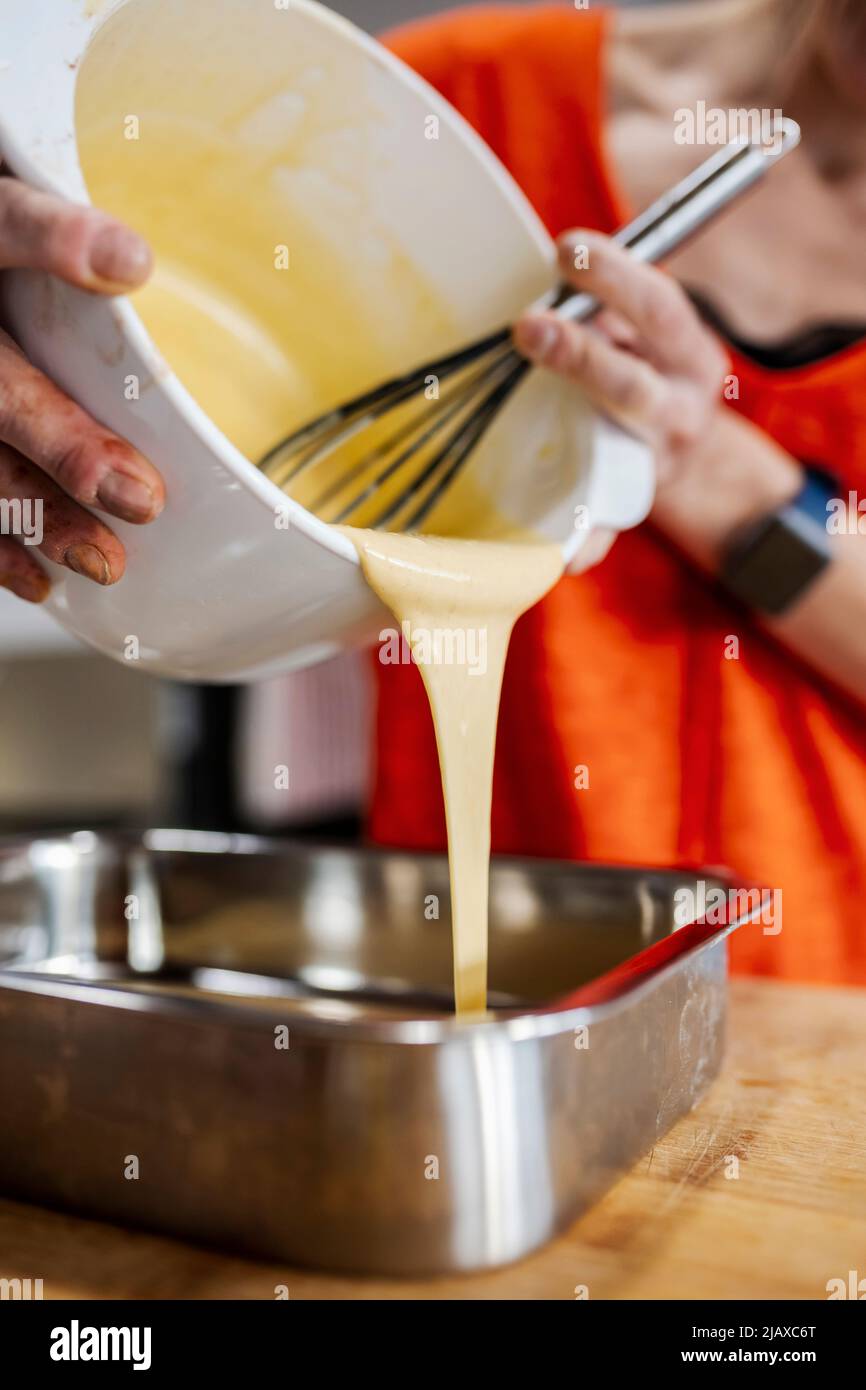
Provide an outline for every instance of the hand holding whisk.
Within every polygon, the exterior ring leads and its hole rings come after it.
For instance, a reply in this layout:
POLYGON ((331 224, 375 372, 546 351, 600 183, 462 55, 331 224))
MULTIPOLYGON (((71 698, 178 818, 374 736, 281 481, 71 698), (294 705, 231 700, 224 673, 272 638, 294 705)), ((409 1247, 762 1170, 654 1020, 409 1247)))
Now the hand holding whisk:
MULTIPOLYGON (((329 522, 403 531, 419 531, 513 391, 532 366, 514 347, 509 326, 388 382, 317 418, 276 445, 259 463, 263 471, 287 492, 303 479, 309 510, 329 522), (350 441, 358 441, 359 457, 354 454, 345 468, 328 467, 350 441), (427 400, 424 389, 431 377, 448 384, 435 401, 427 400)), ((800 134, 797 124, 786 118, 777 124, 771 144, 735 141, 719 150, 614 237, 616 242, 644 262, 655 263, 669 254, 757 181, 778 159, 798 145, 800 134)), ((563 318, 585 323, 603 307, 594 297, 563 286, 547 305, 563 318)))

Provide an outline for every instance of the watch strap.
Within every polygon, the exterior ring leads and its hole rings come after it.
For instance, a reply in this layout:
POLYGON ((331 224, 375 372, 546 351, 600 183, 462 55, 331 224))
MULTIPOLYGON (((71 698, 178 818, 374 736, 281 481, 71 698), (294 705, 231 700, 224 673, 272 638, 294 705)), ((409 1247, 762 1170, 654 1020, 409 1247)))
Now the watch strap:
POLYGON ((831 545, 828 527, 828 504, 839 495, 839 483, 823 469, 806 465, 803 486, 789 503, 747 525, 734 535, 723 558, 720 570, 721 581, 732 595, 754 610, 773 616, 780 616, 794 605, 830 563, 831 545))

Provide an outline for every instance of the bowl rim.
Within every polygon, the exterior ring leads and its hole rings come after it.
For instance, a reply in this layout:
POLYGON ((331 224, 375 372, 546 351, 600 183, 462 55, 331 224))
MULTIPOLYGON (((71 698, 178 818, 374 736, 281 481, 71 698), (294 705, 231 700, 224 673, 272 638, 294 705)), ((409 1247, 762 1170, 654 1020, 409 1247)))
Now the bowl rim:
MULTIPOLYGON (((0 77, 0 154, 14 174, 38 189, 91 204, 78 154, 75 120, 75 97, 80 68, 97 33, 127 5, 147 0, 89 0, 64 28, 51 13, 53 0, 30 0, 26 15, 18 8, 18 0, 0 0, 0 19, 7 20, 0 77), (7 110, 1 97, 5 75, 33 59, 42 34, 48 35, 41 46, 54 45, 57 82, 52 88, 51 122, 46 132, 47 111, 20 103, 7 110)), ((229 440, 185 386, 158 349, 128 296, 115 296, 103 301, 124 341, 129 342, 187 426, 228 471, 272 513, 279 507, 288 512, 290 525, 331 552, 359 567, 359 553, 348 538, 288 496, 229 440)), ((555 244, 526 195, 498 157, 464 117, 435 88, 374 37, 316 0, 292 0, 292 7, 312 23, 332 32, 339 41, 361 52, 397 82, 413 91, 449 128, 473 157, 481 174, 490 178, 502 195, 503 207, 511 210, 542 258, 555 267, 555 244)), ((567 562, 574 547, 571 537, 562 546, 567 562)))

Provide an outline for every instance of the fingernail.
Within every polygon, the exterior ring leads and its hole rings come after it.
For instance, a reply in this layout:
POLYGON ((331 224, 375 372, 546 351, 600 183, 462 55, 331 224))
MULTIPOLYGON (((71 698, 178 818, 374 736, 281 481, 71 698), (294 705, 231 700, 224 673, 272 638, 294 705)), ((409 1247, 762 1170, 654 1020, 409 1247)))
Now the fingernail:
POLYGON ((526 355, 532 359, 542 362, 551 354, 559 338, 560 327, 555 321, 548 318, 525 319, 520 325, 519 346, 526 355))
POLYGON ((43 602, 50 592, 51 584, 47 576, 43 574, 25 574, 12 576, 0 576, 0 587, 5 587, 20 599, 36 604, 43 602))
POLYGON ((97 234, 91 246, 89 261, 91 271, 97 277, 109 283, 136 286, 146 278, 152 266, 152 256, 147 243, 133 231, 118 224, 106 223, 97 234))
POLYGON ((131 522, 141 522, 149 520, 155 515, 157 510, 154 495, 145 483, 126 474, 116 471, 111 471, 103 478, 97 490, 97 500, 116 516, 131 522))
POLYGON ((101 585, 108 585, 111 581, 111 576, 109 564, 104 554, 96 547, 90 544, 79 544, 71 547, 66 551, 64 559, 67 566, 75 572, 101 585))

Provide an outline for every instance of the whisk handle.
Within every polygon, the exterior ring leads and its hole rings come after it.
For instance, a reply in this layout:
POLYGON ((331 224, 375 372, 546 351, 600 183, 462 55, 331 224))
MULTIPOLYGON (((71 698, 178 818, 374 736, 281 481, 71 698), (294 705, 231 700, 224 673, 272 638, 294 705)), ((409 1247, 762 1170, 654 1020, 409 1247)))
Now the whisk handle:
MULTIPOLYGON (((662 260, 725 208, 740 194, 763 177, 770 167, 800 142, 800 128, 792 119, 784 118, 776 123, 771 142, 734 140, 715 153, 672 189, 657 200, 636 219, 616 233, 613 239, 641 261, 655 263, 662 260)), ((551 305, 561 317, 574 321, 588 321, 602 307, 594 296, 565 287, 558 292, 551 305)))

